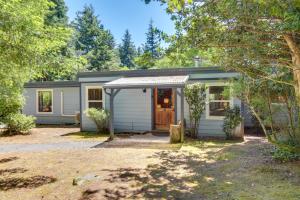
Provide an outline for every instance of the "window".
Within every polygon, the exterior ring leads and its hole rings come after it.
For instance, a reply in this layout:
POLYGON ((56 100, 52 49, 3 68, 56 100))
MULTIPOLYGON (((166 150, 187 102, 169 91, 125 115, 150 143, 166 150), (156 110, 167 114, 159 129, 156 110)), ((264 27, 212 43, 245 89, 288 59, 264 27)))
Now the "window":
POLYGON ((157 104, 158 108, 172 108, 173 105, 172 100, 172 89, 157 89, 157 104))
POLYGON ((102 109, 103 107, 103 101, 102 88, 87 88, 87 107, 89 108, 93 108, 102 109))
POLYGON ((212 117, 221 118, 225 116, 225 110, 230 107, 230 102, 229 87, 227 86, 210 86, 208 89, 208 104, 207 111, 208 117, 212 117))
POLYGON ((272 104, 285 104, 286 102, 284 96, 278 95, 280 96, 275 96, 271 97, 271 100, 272 104))
POLYGON ((37 93, 37 112, 40 113, 52 113, 53 111, 53 91, 51 90, 38 90, 37 93))

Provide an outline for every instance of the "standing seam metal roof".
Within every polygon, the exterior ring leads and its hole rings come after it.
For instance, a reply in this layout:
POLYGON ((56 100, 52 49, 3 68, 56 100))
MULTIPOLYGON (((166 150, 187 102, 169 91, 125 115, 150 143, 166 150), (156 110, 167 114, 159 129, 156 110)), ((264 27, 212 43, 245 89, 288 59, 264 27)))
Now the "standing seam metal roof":
POLYGON ((184 86, 187 81, 189 77, 190 76, 155 76, 151 77, 132 77, 120 78, 116 80, 104 84, 105 89, 106 88, 129 88, 146 87, 165 86, 171 86, 176 87, 174 86, 180 87, 184 86))

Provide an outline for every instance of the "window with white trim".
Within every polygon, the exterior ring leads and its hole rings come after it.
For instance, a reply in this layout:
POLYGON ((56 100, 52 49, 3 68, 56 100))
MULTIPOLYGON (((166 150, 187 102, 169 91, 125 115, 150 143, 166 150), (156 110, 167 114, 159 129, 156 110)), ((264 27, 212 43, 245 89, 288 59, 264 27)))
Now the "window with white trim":
POLYGON ((229 87, 227 86, 209 86, 208 91, 208 116, 211 117, 223 117, 225 116, 225 112, 230 106, 230 102, 229 87))
POLYGON ((37 93, 37 108, 38 113, 52 113, 53 111, 53 91, 51 90, 38 90, 37 93))
POLYGON ((103 107, 103 101, 102 88, 88 88, 87 91, 87 104, 88 108, 93 108, 102 109, 103 107))

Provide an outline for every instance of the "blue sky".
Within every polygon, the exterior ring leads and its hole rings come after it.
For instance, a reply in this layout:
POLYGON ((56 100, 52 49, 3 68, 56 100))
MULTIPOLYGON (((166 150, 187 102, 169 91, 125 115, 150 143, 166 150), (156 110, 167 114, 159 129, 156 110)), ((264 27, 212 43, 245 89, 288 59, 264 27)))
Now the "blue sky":
POLYGON ((116 42, 119 43, 125 31, 125 29, 129 29, 130 33, 132 34, 132 38, 136 46, 138 46, 145 42, 146 38, 145 34, 147 30, 150 19, 152 18, 154 22, 154 25, 168 34, 171 34, 175 32, 174 25, 169 16, 165 11, 165 7, 161 6, 158 2, 153 2, 147 5, 141 0, 65 0, 66 3, 69 9, 68 14, 70 20, 74 19, 76 15, 76 12, 82 10, 85 4, 92 4, 95 10, 95 12, 98 16, 105 28, 110 29, 115 38, 116 42))

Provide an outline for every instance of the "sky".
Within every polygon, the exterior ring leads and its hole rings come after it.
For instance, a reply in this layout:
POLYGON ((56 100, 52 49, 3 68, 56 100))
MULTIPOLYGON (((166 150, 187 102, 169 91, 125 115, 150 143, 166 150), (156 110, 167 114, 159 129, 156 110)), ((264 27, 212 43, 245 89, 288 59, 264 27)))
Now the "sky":
POLYGON ((145 34, 147 31, 150 19, 153 19, 155 26, 161 30, 168 34, 173 34, 175 31, 174 24, 170 18, 170 16, 165 11, 165 6, 161 6, 159 2, 152 2, 149 4, 145 4, 143 0, 65 0, 69 10, 68 12, 69 20, 72 21, 76 16, 76 12, 82 10, 84 6, 90 4, 94 7, 95 11, 105 28, 110 30, 114 36, 115 39, 118 44, 120 43, 126 29, 130 29, 129 30, 132 36, 133 41, 137 47, 141 45, 141 44, 145 43, 146 38, 145 34))

